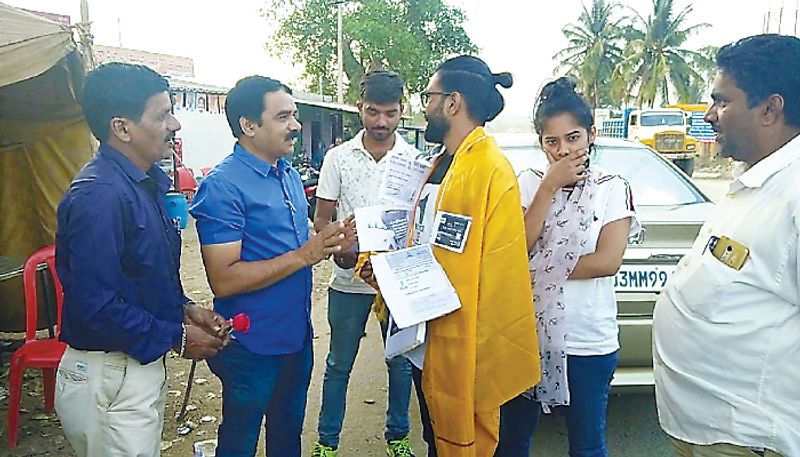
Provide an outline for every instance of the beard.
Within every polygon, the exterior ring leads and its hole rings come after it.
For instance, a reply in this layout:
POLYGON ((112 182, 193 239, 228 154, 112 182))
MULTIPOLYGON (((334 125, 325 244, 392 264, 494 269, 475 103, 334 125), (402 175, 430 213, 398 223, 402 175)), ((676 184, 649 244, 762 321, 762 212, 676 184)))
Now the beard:
POLYGON ((380 142, 384 141, 393 136, 397 128, 390 128, 388 127, 384 129, 367 129, 366 131, 370 138, 375 141, 380 142))
POLYGON ((438 144, 443 144, 444 138, 450 127, 449 123, 445 120, 441 108, 435 116, 426 117, 427 124, 424 136, 427 141, 438 144))

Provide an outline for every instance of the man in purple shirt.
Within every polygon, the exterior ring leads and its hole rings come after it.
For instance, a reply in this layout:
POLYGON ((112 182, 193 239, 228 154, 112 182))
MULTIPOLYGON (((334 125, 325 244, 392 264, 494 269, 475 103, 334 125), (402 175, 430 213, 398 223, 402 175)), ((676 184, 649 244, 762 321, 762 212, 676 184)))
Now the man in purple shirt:
POLYGON ((179 277, 180 239, 175 225, 168 219, 163 201, 171 180, 154 164, 172 152, 174 136, 180 125, 173 115, 168 83, 162 76, 145 66, 114 63, 99 67, 86 76, 81 102, 88 125, 101 144, 98 152, 74 180, 59 205, 56 244, 57 270, 64 287, 64 298, 61 339, 69 345, 58 368, 55 404, 64 432, 77 455, 95 457, 114 455, 159 456, 163 425, 166 387, 165 355, 171 348, 185 358, 200 359, 215 355, 227 342, 221 332, 222 316, 190 303, 184 295, 179 277))

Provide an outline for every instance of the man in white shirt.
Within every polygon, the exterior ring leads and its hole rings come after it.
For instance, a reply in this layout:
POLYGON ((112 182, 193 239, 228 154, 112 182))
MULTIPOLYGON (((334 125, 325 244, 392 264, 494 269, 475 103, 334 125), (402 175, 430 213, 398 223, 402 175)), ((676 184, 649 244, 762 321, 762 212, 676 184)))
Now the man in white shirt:
MULTIPOLYGON (((330 222, 335 211, 340 220, 352 214, 356 208, 378 204, 379 188, 389 153, 414 159, 419 152, 405 141, 396 131, 402 114, 403 82, 396 73, 385 71, 373 71, 366 74, 361 82, 361 99, 358 106, 364 129, 352 139, 328 151, 323 163, 317 191, 315 227, 322 228, 330 222)), ((336 456, 344 417, 348 381, 375 295, 375 290, 353 274, 357 254, 352 252, 334 255, 334 274, 329 288, 328 319, 332 332, 323 385, 322 402, 318 427, 319 439, 314 445, 313 456, 326 457, 336 456)), ((400 355, 387 361, 389 377, 387 414, 385 434, 388 456, 412 456, 408 435, 410 429, 408 411, 412 378, 410 362, 400 355)), ((383 322, 382 329, 385 338, 386 327, 383 322)))
POLYGON ((747 164, 747 171, 731 183, 730 190, 703 227, 690 253, 684 258, 656 304, 653 326, 656 395, 660 422, 679 456, 800 456, 800 291, 798 284, 800 265, 800 95, 797 66, 800 61, 800 38, 776 35, 762 35, 746 38, 722 48, 715 59, 719 68, 711 96, 714 101, 705 118, 716 131, 721 155, 747 164))

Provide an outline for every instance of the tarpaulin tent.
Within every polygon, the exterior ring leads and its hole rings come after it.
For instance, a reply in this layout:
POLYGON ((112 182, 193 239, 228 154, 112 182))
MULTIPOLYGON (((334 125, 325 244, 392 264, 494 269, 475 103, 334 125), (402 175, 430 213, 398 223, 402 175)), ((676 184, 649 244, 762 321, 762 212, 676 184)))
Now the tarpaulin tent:
MULTIPOLYGON (((56 229, 56 208, 70 181, 96 150, 96 144, 86 124, 76 99, 84 74, 83 64, 70 28, 7 5, 0 3, 0 257, 24 259, 39 247, 53 243, 56 229)), ((0 282, 0 332, 23 329, 24 310, 21 280, 16 279, 0 282)))

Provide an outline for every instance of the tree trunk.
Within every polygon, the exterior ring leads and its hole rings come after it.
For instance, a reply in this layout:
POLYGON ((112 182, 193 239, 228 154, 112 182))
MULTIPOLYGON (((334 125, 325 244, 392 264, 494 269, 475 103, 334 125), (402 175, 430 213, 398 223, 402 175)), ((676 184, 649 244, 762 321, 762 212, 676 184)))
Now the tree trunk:
POLYGON ((348 80, 347 90, 345 94, 345 101, 353 102, 357 99, 359 95, 358 91, 360 80, 364 76, 365 72, 363 64, 357 60, 352 51, 351 46, 351 39, 345 38, 343 45, 343 51, 344 71, 348 80))

